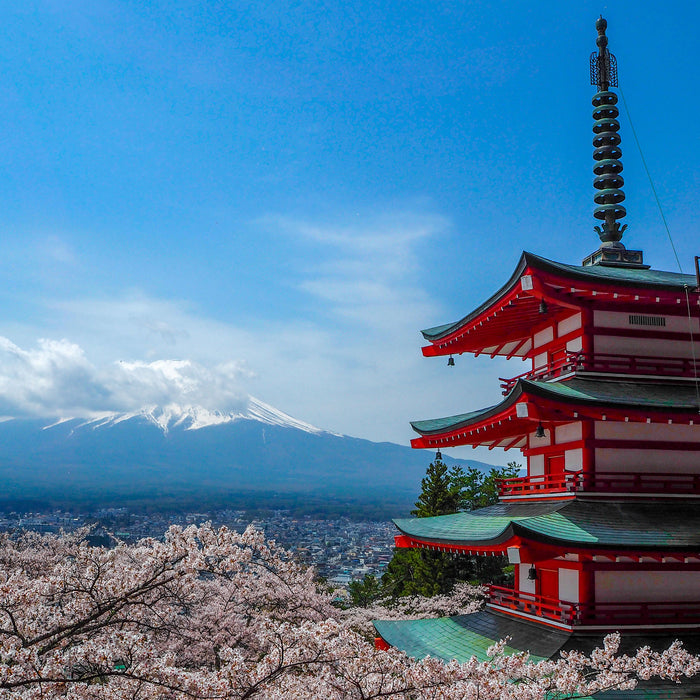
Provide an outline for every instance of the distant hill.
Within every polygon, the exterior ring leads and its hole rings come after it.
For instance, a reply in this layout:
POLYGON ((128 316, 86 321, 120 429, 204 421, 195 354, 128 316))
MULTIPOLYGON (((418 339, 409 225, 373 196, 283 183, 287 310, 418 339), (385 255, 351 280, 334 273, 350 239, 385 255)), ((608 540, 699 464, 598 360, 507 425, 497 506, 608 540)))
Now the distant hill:
MULTIPOLYGON (((432 454, 387 442, 378 443, 328 432, 298 420, 252 398, 245 412, 237 413, 210 412, 198 407, 147 408, 130 414, 106 414, 97 418, 56 420, 12 419, 0 423, 0 477, 3 486, 0 502, 37 500, 46 503, 112 503, 122 501, 147 501, 153 504, 219 502, 244 494, 276 494, 301 498, 308 496, 315 501, 349 499, 358 503, 407 502, 415 500, 432 454)), ((488 470, 492 465, 472 460, 453 460, 446 456, 446 461, 488 470)))

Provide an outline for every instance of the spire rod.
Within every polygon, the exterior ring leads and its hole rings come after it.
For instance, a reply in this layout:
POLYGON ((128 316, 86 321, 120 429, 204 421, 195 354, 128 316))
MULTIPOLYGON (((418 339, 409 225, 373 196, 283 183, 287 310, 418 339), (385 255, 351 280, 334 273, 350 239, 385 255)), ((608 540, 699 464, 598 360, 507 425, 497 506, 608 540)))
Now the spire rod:
POLYGON ((626 215, 626 209, 620 204, 626 198, 621 189, 624 183, 621 173, 623 166, 619 159, 621 155, 617 103, 617 95, 608 89, 612 86, 617 87, 617 68, 615 56, 608 51, 608 39, 605 33, 607 26, 606 20, 602 16, 596 21, 598 53, 591 54, 591 83, 598 86, 598 91, 593 98, 594 139, 593 140, 595 165, 594 170, 595 175, 594 186, 597 191, 593 199, 597 205, 594 214, 596 219, 603 221, 602 227, 594 227, 602 242, 610 247, 618 247, 623 232, 626 226, 620 227, 617 221, 626 215))
POLYGON ((618 96, 609 89, 618 86, 617 63, 615 56, 608 50, 607 21, 601 16, 596 22, 598 52, 591 53, 590 62, 591 84, 597 86, 598 90, 592 100, 593 107, 594 185, 595 190, 594 201, 596 205, 593 216, 602 223, 594 228, 601 241, 601 248, 583 261, 583 265, 642 266, 642 251, 627 251, 620 240, 627 225, 620 226, 619 220, 626 216, 626 210, 622 203, 626 197, 622 190, 624 180, 621 174, 623 167, 621 161, 619 112, 617 106, 618 96))

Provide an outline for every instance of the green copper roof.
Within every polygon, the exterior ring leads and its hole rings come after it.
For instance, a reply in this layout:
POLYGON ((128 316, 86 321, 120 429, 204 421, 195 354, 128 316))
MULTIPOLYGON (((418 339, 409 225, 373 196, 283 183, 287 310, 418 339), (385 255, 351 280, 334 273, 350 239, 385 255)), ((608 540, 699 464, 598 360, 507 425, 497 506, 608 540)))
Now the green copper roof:
POLYGON ((588 501, 578 499, 562 502, 501 503, 479 510, 429 518, 395 519, 394 523, 401 532, 418 540, 440 544, 473 545, 502 544, 514 536, 547 543, 605 549, 609 548, 681 551, 697 550, 700 546, 700 509, 694 504, 637 503, 588 501))
MULTIPOLYGON (((560 651, 577 650, 587 654, 603 644, 603 635, 580 634, 555 630, 483 610, 473 614, 446 618, 400 621, 374 621, 378 633, 385 641, 414 658, 420 659, 429 656, 447 661, 454 659, 463 664, 474 656, 480 661, 487 660, 486 650, 501 639, 509 638, 506 655, 529 650, 533 662, 546 658, 558 659, 560 651)), ((613 700, 688 700, 700 697, 700 680, 686 679, 680 684, 654 679, 642 682, 632 691, 611 691, 595 696, 613 700)), ((620 653, 632 654, 641 646, 648 646, 657 651, 665 650, 676 639, 680 638, 686 649, 692 653, 700 653, 700 635, 682 632, 675 634, 622 634, 620 653)))
POLYGON ((532 393, 545 397, 559 398, 566 401, 591 403, 597 405, 640 406, 657 410, 697 410, 698 406, 696 389, 693 384, 633 382, 628 382, 616 380, 604 381, 580 378, 552 383, 522 380, 523 391, 532 393))
POLYGON ((410 422, 413 429, 421 435, 429 435, 452 431, 480 421, 497 414, 510 407, 524 393, 574 404, 579 403, 591 405, 617 407, 643 408, 655 411, 672 411, 685 412, 698 410, 696 389, 692 384, 609 381, 583 378, 579 377, 557 382, 519 380, 505 399, 499 404, 468 413, 448 417, 410 422))
POLYGON ((655 270, 611 267, 595 265, 591 266, 578 266, 555 262, 524 251, 515 270, 505 285, 471 313, 458 321, 423 330, 422 334, 428 341, 436 341, 448 335, 467 323, 488 308, 513 287, 528 267, 558 274, 568 279, 590 281, 615 285, 648 288, 671 291, 676 290, 681 291, 686 287, 695 288, 696 280, 694 276, 679 273, 655 270))
POLYGON ((513 637, 513 632, 518 633, 517 643, 506 647, 506 655, 530 650, 532 660, 537 661, 553 656, 566 641, 570 633, 530 626, 526 627, 506 618, 483 611, 469 615, 429 619, 398 621, 375 621, 374 626, 382 638, 390 644, 415 658, 422 658, 429 656, 447 661, 454 659, 463 664, 475 656, 481 661, 487 660, 487 649, 506 637, 513 637))

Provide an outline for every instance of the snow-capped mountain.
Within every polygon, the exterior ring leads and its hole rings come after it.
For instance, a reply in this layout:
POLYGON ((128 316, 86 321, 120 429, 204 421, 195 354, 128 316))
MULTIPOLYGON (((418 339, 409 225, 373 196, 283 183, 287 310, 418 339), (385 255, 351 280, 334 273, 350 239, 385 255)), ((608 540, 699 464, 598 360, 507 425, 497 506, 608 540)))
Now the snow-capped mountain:
MULTIPOLYGON (((252 419, 266 424, 292 428, 311 433, 328 432, 293 417, 251 396, 248 400, 244 410, 227 412, 207 409, 201 406, 189 405, 169 404, 163 407, 155 406, 144 407, 137 411, 120 413, 114 412, 101 413, 82 421, 75 429, 87 426, 94 428, 108 427, 124 421, 136 418, 142 418, 154 424, 167 434, 170 429, 179 427, 188 430, 195 430, 230 423, 243 419, 252 419)), ((50 428, 72 419, 62 418, 49 424, 44 428, 50 428)))
MULTIPOLYGON (((227 413, 191 406, 146 407, 133 413, 112 413, 84 418, 12 419, 0 423, 0 505, 19 499, 40 499, 43 503, 90 502, 111 503, 124 499, 154 502, 225 502, 229 496, 250 493, 280 493, 313 496, 317 499, 354 499, 365 503, 415 499, 432 454, 391 443, 377 443, 324 431, 253 398, 240 411, 227 413)), ((491 466, 476 462, 468 462, 476 466, 491 466)))

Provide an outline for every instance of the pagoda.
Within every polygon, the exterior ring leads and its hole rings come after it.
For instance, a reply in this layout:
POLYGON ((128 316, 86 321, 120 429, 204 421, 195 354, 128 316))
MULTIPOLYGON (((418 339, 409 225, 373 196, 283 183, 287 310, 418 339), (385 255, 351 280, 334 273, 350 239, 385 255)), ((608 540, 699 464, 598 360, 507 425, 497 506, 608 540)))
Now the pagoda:
POLYGON ((430 656, 465 661, 473 654, 483 658, 487 646, 508 635, 511 649, 532 651, 534 657, 549 657, 564 648, 592 648, 606 632, 620 631, 632 648, 655 638, 661 645, 680 636, 691 650, 700 648, 700 395, 696 354, 700 349, 700 295, 696 276, 654 270, 644 263, 642 251, 628 250, 621 242, 625 212, 617 100, 617 65, 607 46, 605 19, 596 21, 598 50, 591 55, 591 81, 598 88, 593 98, 595 216, 601 245, 579 265, 556 262, 525 251, 507 283, 463 319, 423 331, 425 357, 449 356, 468 353, 528 360, 528 372, 502 381, 503 400, 495 405, 455 416, 413 422, 413 447, 437 450, 466 445, 521 451, 527 469, 523 476, 501 482, 499 504, 477 510, 430 518, 397 519, 396 547, 424 548, 462 555, 505 555, 514 567, 514 588, 490 586, 485 610, 470 616, 406 622, 376 622, 379 645, 395 645, 415 657, 430 656))

